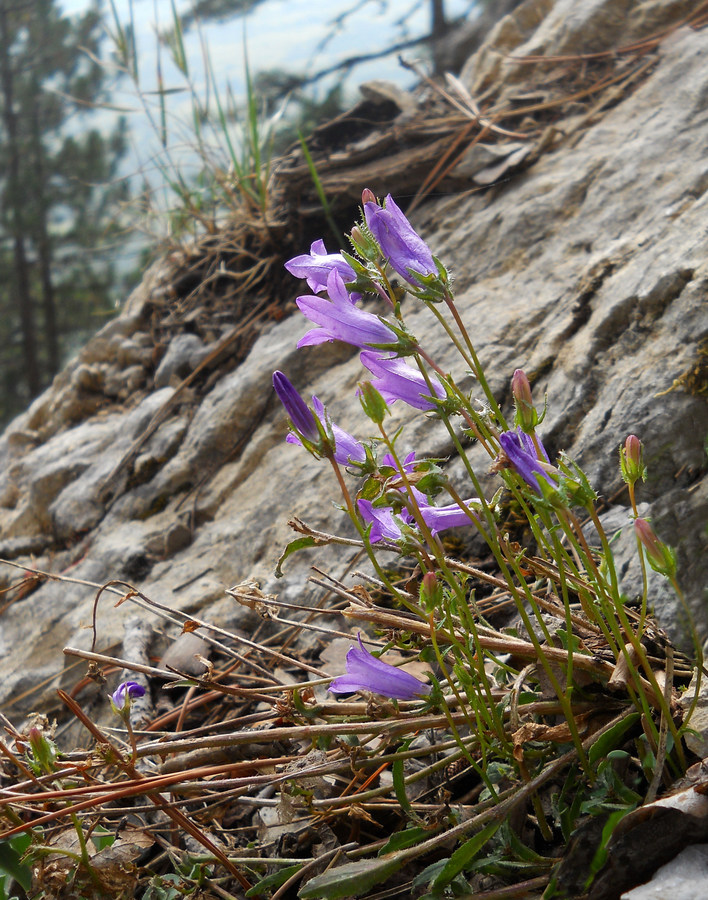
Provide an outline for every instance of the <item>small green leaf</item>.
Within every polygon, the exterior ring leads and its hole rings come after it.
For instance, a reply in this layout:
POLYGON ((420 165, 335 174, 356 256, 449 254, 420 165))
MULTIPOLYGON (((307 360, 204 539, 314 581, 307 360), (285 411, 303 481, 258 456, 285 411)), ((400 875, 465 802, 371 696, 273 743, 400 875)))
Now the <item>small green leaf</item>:
POLYGON ((314 537, 308 536, 290 541, 279 558, 274 573, 276 578, 283 577, 282 566, 286 559, 294 553, 300 550, 317 546, 318 543, 314 537))
POLYGON ((495 833, 501 825, 501 821, 493 821, 458 848, 452 855, 445 866, 435 879, 432 885, 433 888, 439 888, 447 885, 472 862, 483 846, 495 833))
POLYGON ((296 864, 282 869, 265 877, 246 891, 245 897, 257 897, 268 892, 269 890, 278 888, 302 868, 302 864, 296 864))
POLYGON ((591 746, 588 752, 588 758, 590 765, 594 766, 601 760, 609 756, 609 754, 615 750, 626 732, 638 721, 640 714, 637 712, 629 715, 623 719, 603 734, 591 746))
POLYGON ((431 836, 431 830, 419 826, 415 826, 393 834, 379 852, 379 856, 384 856, 391 853, 412 847, 431 836))
POLYGON ((0 842, 0 873, 5 873, 11 876, 27 892, 31 885, 31 868, 20 860, 22 856, 31 843, 31 835, 23 834, 9 840, 0 842))
POLYGON ((400 857, 381 859, 367 859, 345 864, 315 877, 306 883, 300 890, 298 896, 306 900, 315 900, 320 897, 324 900, 338 900, 336 898, 359 897, 366 893, 374 886, 396 872, 408 860, 400 857))

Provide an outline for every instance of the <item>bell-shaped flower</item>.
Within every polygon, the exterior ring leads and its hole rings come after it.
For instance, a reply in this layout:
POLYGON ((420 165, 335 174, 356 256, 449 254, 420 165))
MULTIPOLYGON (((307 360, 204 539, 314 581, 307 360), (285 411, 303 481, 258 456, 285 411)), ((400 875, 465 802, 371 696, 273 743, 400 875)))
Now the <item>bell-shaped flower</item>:
POLYGON ((296 301, 300 311, 318 327, 307 332, 296 346, 300 347, 319 344, 328 341, 338 340, 362 348, 372 345, 398 343, 399 339, 398 335, 376 315, 360 309, 353 304, 342 279, 336 269, 332 269, 328 275, 327 288, 329 299, 317 296, 300 296, 296 301))
MULTIPOLYGON (((469 514, 456 503, 439 507, 427 504, 419 504, 421 516, 430 530, 434 534, 453 527, 462 527, 472 525, 473 521, 469 514)), ((473 498, 464 502, 468 507, 475 502, 473 498)))
MULTIPOLYGON (((316 294, 326 290, 328 276, 333 269, 337 271, 345 282, 352 282, 356 279, 356 275, 350 264, 346 261, 341 253, 327 253, 323 239, 319 239, 312 244, 310 253, 297 256, 285 263, 285 268, 295 277, 306 279, 308 286, 316 294)), ((353 302, 353 296, 349 302, 353 302)))
POLYGON ((547 454, 540 440, 536 437, 537 444, 544 459, 539 459, 537 447, 533 437, 518 427, 514 431, 503 432, 500 436, 500 443, 504 454, 511 465, 522 477, 527 484, 540 494, 542 493, 537 476, 543 477, 554 489, 558 486, 547 469, 552 468, 547 454))
POLYGON ((360 498, 357 503, 360 514, 366 523, 371 523, 371 529, 368 537, 373 544, 384 539, 395 541, 402 537, 402 533, 393 516, 393 509, 389 507, 375 507, 371 501, 360 498))
POLYGON ((357 691, 369 691, 392 699, 403 700, 410 700, 429 695, 432 689, 430 684, 421 681, 414 676, 382 661, 365 649, 359 634, 358 645, 351 646, 346 656, 346 674, 334 679, 328 689, 334 693, 349 693, 357 691))
POLYGON ((333 457, 341 465, 348 465, 353 462, 363 463, 366 459, 366 452, 362 444, 351 435, 330 421, 324 406, 316 395, 312 396, 314 412, 309 408, 302 397, 282 371, 276 371, 273 375, 273 385, 288 414, 295 431, 287 436, 286 442, 303 445, 303 439, 311 444, 318 445, 323 439, 323 435, 331 434, 334 439, 333 457), (321 425, 319 429, 317 419, 321 425))
MULTIPOLYGON (((392 403, 399 399, 419 410, 430 410, 435 408, 435 404, 431 399, 431 390, 421 372, 406 363, 403 359, 381 355, 368 349, 360 354, 361 362, 376 378, 371 382, 387 403, 392 403)), ((446 394, 438 379, 431 373, 430 378, 433 391, 437 398, 444 399, 446 394)))
POLYGON ((126 681, 120 683, 111 696, 111 699, 116 709, 121 710, 133 699, 144 696, 146 692, 146 688, 142 685, 133 681, 126 681))
POLYGON ((302 397, 282 371, 276 370, 272 378, 273 386, 291 421, 293 426, 299 435, 312 442, 317 442, 320 437, 314 415, 302 397))
POLYGON ((408 220, 389 194, 386 198, 383 206, 371 201, 364 203, 364 213, 367 226, 379 245, 383 255, 394 270, 407 281, 417 287, 422 286, 415 277, 416 273, 422 275, 438 275, 438 269, 428 246, 416 232, 408 220))
MULTIPOLYGON (((349 433, 329 420, 329 426, 335 441, 334 456, 335 461, 341 465, 347 466, 353 463, 363 463, 366 459, 366 452, 364 446, 349 433)), ((312 402, 315 414, 322 424, 326 433, 328 417, 325 407, 316 395, 312 395, 312 402)), ((295 434, 290 432, 285 440, 289 443, 302 445, 301 439, 295 434)))

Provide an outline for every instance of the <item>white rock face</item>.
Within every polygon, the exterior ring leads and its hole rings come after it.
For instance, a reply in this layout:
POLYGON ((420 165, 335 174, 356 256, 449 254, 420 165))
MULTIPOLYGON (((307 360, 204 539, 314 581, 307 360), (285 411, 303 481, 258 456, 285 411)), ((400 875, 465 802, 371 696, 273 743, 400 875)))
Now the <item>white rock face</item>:
MULTIPOLYGON (((675 379, 699 363, 708 333, 708 58, 705 33, 682 27, 661 45, 658 65, 637 89, 587 126, 575 143, 563 144, 492 192, 443 197, 429 203, 413 217, 415 225, 454 273, 459 305, 497 397, 509 409, 509 378, 516 367, 541 374, 534 389, 537 398, 548 392, 549 411, 541 432, 550 453, 565 449, 584 467, 619 521, 627 504, 618 471, 618 446, 633 431, 646 443, 650 477, 639 493, 659 533, 677 548, 686 596, 704 633, 708 633, 706 528, 708 497, 704 444, 708 429, 706 397, 670 389, 675 379)), ((291 535, 286 522, 293 514, 326 531, 347 529, 329 468, 284 441, 287 423, 271 387, 272 370, 280 367, 306 396, 317 392, 338 424, 361 437, 369 434, 354 391, 363 371, 352 349, 339 347, 294 348, 309 325, 300 317, 288 318, 264 331, 243 363, 215 383, 196 409, 174 396, 174 384, 155 390, 154 363, 146 343, 146 310, 161 273, 155 268, 115 322, 108 324, 0 440, 0 556, 93 583, 123 578, 163 604, 235 625, 243 614, 223 590, 252 576, 290 602, 309 603, 315 590, 306 583, 311 563, 345 579, 354 554, 342 547, 293 556, 282 582, 273 578, 274 564, 291 535), (105 385, 118 385, 121 371, 130 372, 130 392, 106 410, 105 385), (132 463, 107 480, 149 426, 151 436, 135 450, 132 463)), ((0 616, 3 675, 0 702, 7 702, 61 670, 63 645, 88 646, 95 587, 47 581, 0 616)), ((593 48, 612 22, 607 46, 616 43, 620 21, 632 4, 609 0, 581 4, 533 0, 496 29, 500 47, 577 53, 584 32, 593 48)), ((395 408, 396 420, 410 423, 405 448, 447 457, 452 450, 444 431, 410 410, 395 408)), ((465 376, 440 329, 408 298, 409 324, 442 367, 465 376)), ((655 579, 651 598, 665 626, 679 636, 685 627, 663 579, 655 579)), ((97 610, 100 644, 118 642, 129 603, 114 611, 105 598, 97 610)), ((467 83, 472 86, 490 76, 491 51, 484 50, 468 64, 467 83)), ((41 706, 59 682, 55 679, 13 709, 41 706)), ((470 495, 458 463, 449 466, 464 497, 470 495)), ((622 575, 634 585, 631 553, 622 556, 622 575)), ((8 583, 18 575, 3 567, 8 583)))

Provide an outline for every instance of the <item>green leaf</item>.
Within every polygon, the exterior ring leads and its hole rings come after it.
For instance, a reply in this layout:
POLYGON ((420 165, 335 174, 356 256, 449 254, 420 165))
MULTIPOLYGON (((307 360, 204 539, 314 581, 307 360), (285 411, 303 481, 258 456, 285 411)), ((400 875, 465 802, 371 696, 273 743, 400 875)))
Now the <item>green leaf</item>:
POLYGON ((400 857, 362 860, 346 864, 328 871, 308 881, 300 890, 298 896, 306 900, 314 900, 319 897, 325 900, 337 900, 337 898, 358 897, 364 895, 374 886, 396 872, 408 860, 400 857))
POLYGON ((379 856, 384 856, 388 854, 414 846, 432 835, 430 830, 419 826, 415 826, 393 834, 379 852, 379 856))
POLYGON ((302 864, 296 864, 282 869, 265 877, 246 891, 245 897, 256 897, 264 894, 271 889, 277 889, 302 868, 302 864))
POLYGON ((300 550, 313 547, 319 545, 314 537, 308 536, 290 541, 279 558, 274 573, 276 578, 283 577, 282 566, 286 559, 294 553, 300 550))
POLYGON ((445 866, 435 879, 432 888, 439 888, 447 885, 472 862, 486 842, 493 836, 501 824, 501 820, 492 822, 458 848, 452 855, 445 866))
POLYGON ((24 890, 28 891, 31 885, 31 870, 29 866, 21 862, 22 856, 31 843, 31 835, 23 834, 9 840, 0 842, 0 873, 4 873, 10 876, 21 885, 24 890))
POLYGON ((588 758, 590 765, 594 766, 602 759, 608 757, 611 752, 616 749, 625 733, 637 722, 640 716, 639 711, 629 715, 600 736, 597 741, 592 744, 588 752, 588 758))

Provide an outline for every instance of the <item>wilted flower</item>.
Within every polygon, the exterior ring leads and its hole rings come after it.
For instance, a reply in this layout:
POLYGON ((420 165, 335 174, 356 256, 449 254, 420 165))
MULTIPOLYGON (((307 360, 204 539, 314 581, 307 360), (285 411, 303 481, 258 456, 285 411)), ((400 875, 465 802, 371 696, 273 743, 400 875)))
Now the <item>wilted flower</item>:
POLYGON ((544 447, 538 438, 536 439, 545 460, 540 460, 537 454, 537 449, 533 438, 518 427, 513 431, 505 432, 500 435, 500 443, 503 451, 510 464, 522 476, 526 483, 540 494, 541 488, 536 476, 540 474, 554 489, 557 485, 546 469, 546 465, 551 465, 544 447))
MULTIPOLYGON (((296 277, 306 279, 311 290, 318 293, 326 289, 328 276, 333 269, 337 271, 342 278, 344 282, 352 282, 357 278, 351 266, 344 258, 341 253, 327 253, 324 242, 321 238, 311 245, 310 253, 297 256, 285 263, 285 268, 296 277)), ((349 302, 353 302, 353 296, 349 302)))
POLYGON ((413 285, 421 287, 420 283, 415 279, 415 274, 428 275, 438 274, 438 270, 429 247, 416 232, 389 193, 386 198, 383 206, 368 198, 373 194, 364 194, 364 213, 367 225, 380 247, 383 255, 398 274, 413 285))
MULTIPOLYGON (((430 389, 422 373, 399 358, 382 356, 372 351, 364 351, 359 355, 363 365, 377 377, 371 382, 388 404, 400 399, 415 408, 422 410, 434 409, 435 405, 431 399, 430 389)), ((445 392, 437 378, 431 374, 430 378, 434 393, 440 399, 445 399, 445 392)))
POLYGON ((360 634, 358 640, 359 646, 353 645, 346 654, 346 674, 333 680, 328 689, 334 693, 348 693, 356 691, 365 690, 398 700, 412 700, 431 693, 431 685, 421 681, 408 673, 388 664, 377 658, 364 648, 360 634))
POLYGON ((118 710, 123 709, 128 701, 137 698, 144 696, 146 692, 146 688, 142 685, 133 681, 126 681, 120 683, 111 696, 111 699, 114 705, 118 710))
POLYGON ((398 342, 398 336, 378 316, 360 309, 353 304, 339 273, 334 269, 328 274, 327 287, 330 300, 316 296, 304 296, 297 298, 296 302, 302 313, 319 327, 307 332, 298 343, 298 347, 320 344, 327 341, 338 340, 363 348, 369 345, 386 344, 394 344, 398 342))

